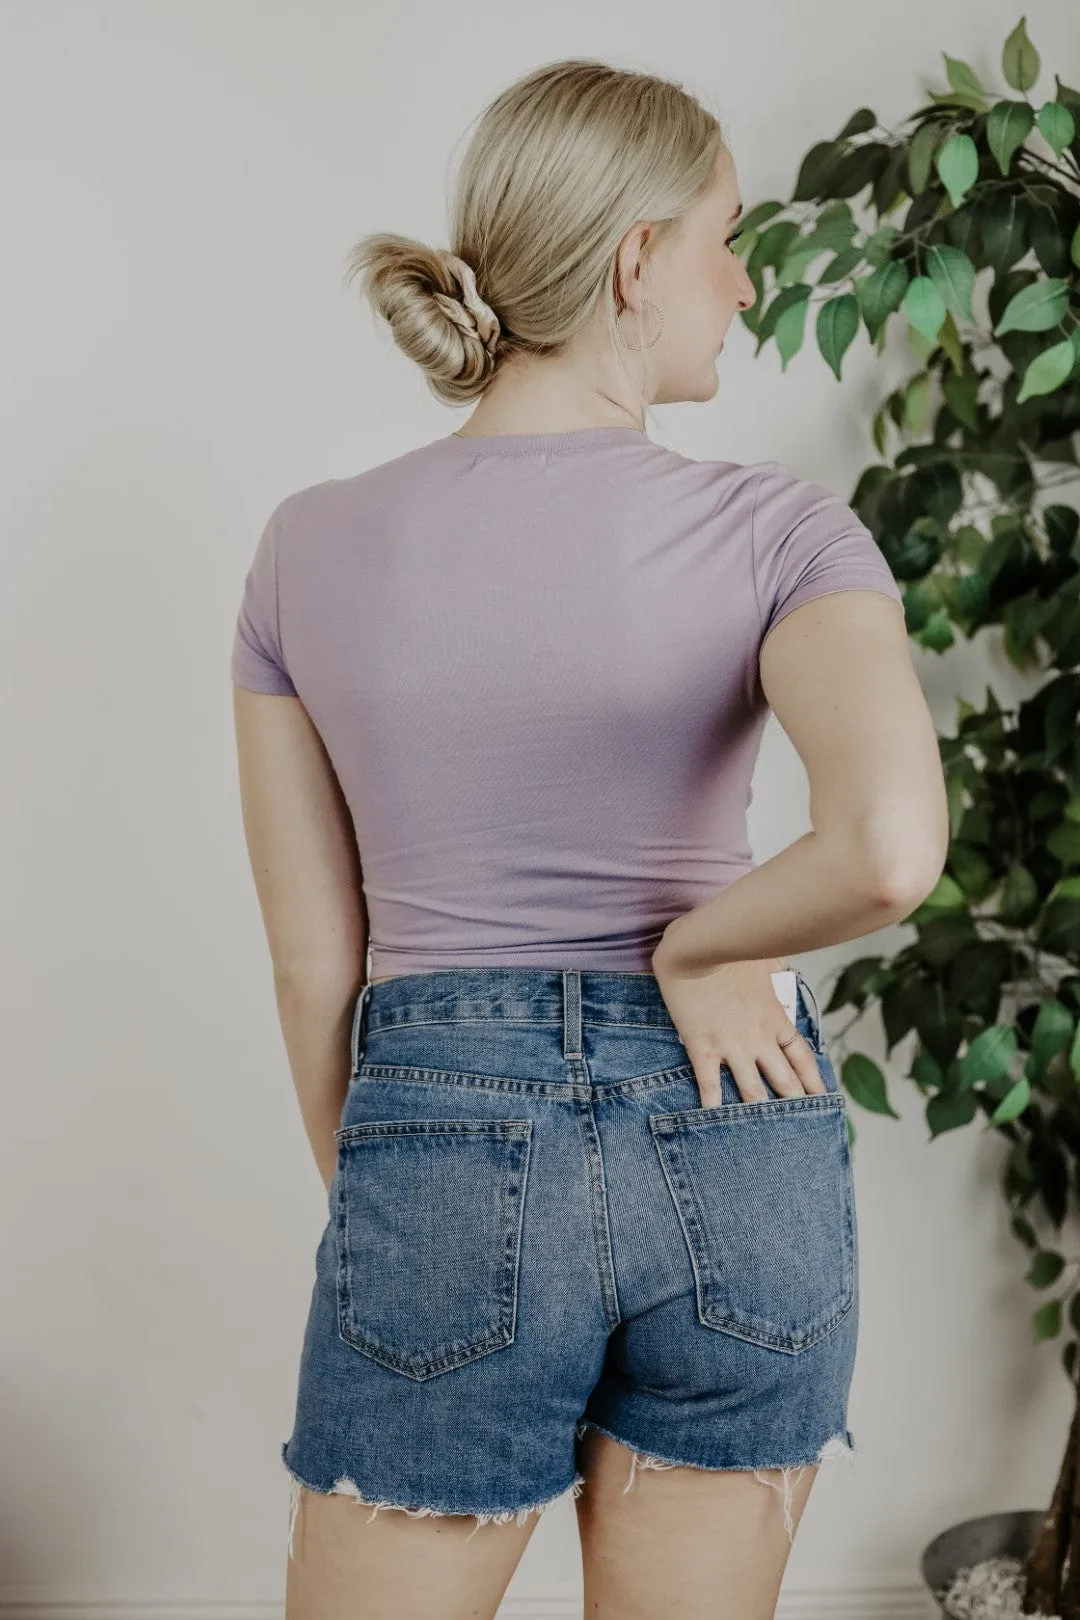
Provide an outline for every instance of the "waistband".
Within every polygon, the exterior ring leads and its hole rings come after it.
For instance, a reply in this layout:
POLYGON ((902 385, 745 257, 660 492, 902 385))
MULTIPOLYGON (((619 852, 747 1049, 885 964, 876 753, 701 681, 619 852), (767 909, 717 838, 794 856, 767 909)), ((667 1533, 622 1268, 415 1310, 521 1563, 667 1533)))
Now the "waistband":
MULTIPOLYGON (((363 986, 355 1003, 350 1044, 353 1073, 358 1067, 366 1030, 389 1029, 415 1023, 506 1020, 561 1023, 564 1033, 564 1056, 581 1057, 583 1027, 609 1024, 675 1028, 654 974, 607 970, 495 967, 449 968, 395 976, 363 986)), ((805 1004, 812 1005, 816 1029, 820 1032, 820 1012, 813 987, 799 969, 793 969, 805 1004)))

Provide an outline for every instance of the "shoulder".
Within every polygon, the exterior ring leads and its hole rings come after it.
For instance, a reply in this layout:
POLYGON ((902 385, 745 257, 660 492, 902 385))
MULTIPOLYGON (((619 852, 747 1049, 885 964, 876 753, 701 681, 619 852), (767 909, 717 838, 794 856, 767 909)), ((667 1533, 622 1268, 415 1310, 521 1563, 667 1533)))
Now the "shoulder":
POLYGON ((721 503, 734 499, 744 503, 765 532, 790 529, 802 518, 828 507, 834 514, 845 513, 857 522, 857 517, 837 493, 823 484, 799 475, 779 460, 773 459, 742 463, 720 458, 694 459, 672 450, 657 447, 664 462, 672 471, 681 470, 687 479, 713 492, 721 503))
POLYGON ((329 534, 355 523, 358 514, 377 509, 394 500, 416 495, 428 485, 439 459, 432 453, 436 446, 421 446, 354 473, 324 479, 297 489, 283 497, 270 515, 269 523, 276 529, 279 546, 302 548, 305 538, 329 534))
POLYGON ((693 457, 660 445, 652 445, 643 461, 643 469, 652 473, 657 487, 677 495, 680 502, 689 501, 702 520, 719 519, 723 531, 733 530, 745 535, 751 521, 755 500, 764 475, 780 468, 777 462, 741 462, 719 457, 693 457))
POLYGON ((779 543, 800 523, 816 520, 835 532, 836 526, 864 528, 862 522, 852 508, 837 492, 820 482, 799 475, 777 459, 756 464, 753 511, 756 537, 779 543))

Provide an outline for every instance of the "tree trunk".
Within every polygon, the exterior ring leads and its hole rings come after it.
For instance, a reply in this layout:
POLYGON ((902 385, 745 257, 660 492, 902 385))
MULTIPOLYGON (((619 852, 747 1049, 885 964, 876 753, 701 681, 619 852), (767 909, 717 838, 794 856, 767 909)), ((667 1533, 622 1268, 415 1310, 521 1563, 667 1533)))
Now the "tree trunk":
POLYGON ((1062 1620, 1080 1620, 1080 1395, 1079 1391, 1062 1463, 1050 1506, 1037 1543, 1028 1557, 1025 1568, 1026 1584, 1022 1604, 1023 1614, 1039 1613, 1060 1616, 1062 1620))

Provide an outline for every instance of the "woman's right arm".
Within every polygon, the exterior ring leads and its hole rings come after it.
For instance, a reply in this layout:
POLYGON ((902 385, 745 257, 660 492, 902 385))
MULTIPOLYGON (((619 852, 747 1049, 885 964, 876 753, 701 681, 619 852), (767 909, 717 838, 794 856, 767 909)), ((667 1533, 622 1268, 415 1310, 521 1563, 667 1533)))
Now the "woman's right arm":
POLYGON ((906 916, 933 889, 943 870, 949 843, 947 798, 935 729, 913 666, 902 607, 883 593, 866 589, 843 589, 811 599, 786 614, 767 634, 759 652, 759 669, 766 700, 803 761, 809 778, 811 831, 669 925, 652 960, 675 972, 701 973, 724 963, 777 958, 858 938, 906 916))

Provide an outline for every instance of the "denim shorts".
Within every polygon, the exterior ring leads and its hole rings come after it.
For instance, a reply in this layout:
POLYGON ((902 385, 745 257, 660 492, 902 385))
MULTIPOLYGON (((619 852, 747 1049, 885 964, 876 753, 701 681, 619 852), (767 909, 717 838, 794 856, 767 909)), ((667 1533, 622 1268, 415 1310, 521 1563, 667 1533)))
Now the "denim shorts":
POLYGON ((790 1538, 791 1471, 855 1451, 846 1413, 859 1321, 857 1226, 844 1094, 825 1044, 813 989, 798 970, 796 1026, 813 1051, 826 1093, 771 1094, 752 1104, 741 1099, 729 1067, 721 1066, 722 1102, 703 1108, 692 1067, 652 973, 478 966, 407 974, 364 986, 354 1006, 351 1076, 336 1135, 337 1159, 303 1344, 294 1425, 281 1456, 293 1485, 290 1548, 301 1486, 411 1513, 476 1515, 479 1525, 523 1517, 585 1487, 576 1446, 589 1425, 623 1443, 637 1466, 751 1471, 782 1492, 790 1538), (758 1472, 779 1469, 782 1486, 758 1472))

